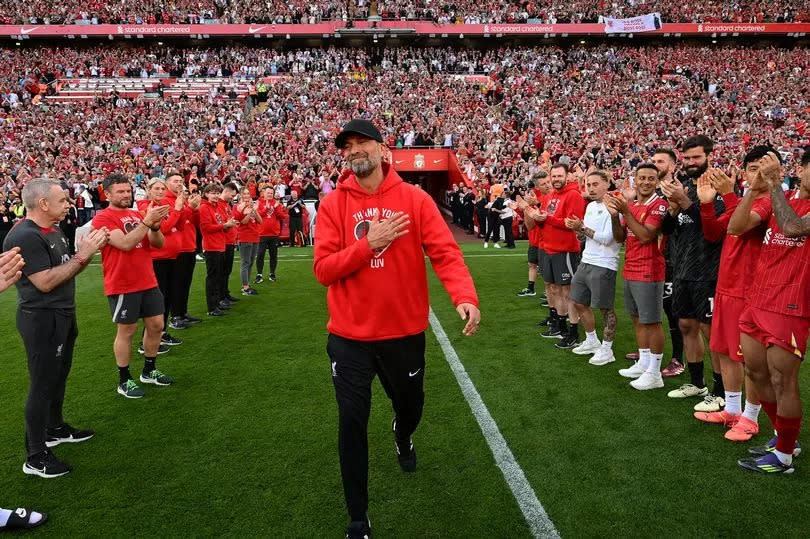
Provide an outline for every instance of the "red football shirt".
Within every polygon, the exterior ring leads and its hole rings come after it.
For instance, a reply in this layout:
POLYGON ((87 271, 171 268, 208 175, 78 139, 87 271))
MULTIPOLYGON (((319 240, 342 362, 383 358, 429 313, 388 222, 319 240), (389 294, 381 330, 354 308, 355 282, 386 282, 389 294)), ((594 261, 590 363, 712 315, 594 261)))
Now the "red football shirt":
MULTIPOLYGON (((794 238, 785 237, 771 211, 767 217, 764 209, 760 209, 763 220, 768 222, 759 259, 753 278, 748 281, 751 290, 749 298, 750 305, 755 308, 788 316, 803 317, 810 317, 810 244, 806 236, 794 238)), ((810 214, 810 199, 796 199, 797 192, 786 193, 790 205, 801 218, 810 214)))
MULTIPOLYGON (((105 295, 109 296, 119 294, 133 293, 158 287, 152 264, 151 245, 146 235, 131 251, 123 251, 108 244, 101 251, 105 295)), ((106 226, 110 231, 120 230, 125 234, 135 229, 142 220, 142 216, 138 211, 126 209, 122 210, 107 208, 96 215, 92 221, 92 229, 100 229, 106 226)))
MULTIPOLYGON (((219 210, 226 222, 228 220, 232 217, 232 208, 230 204, 221 199, 219 201, 219 210)), ((237 227, 232 227, 225 231, 225 241, 226 245, 235 245, 237 238, 237 227)))
MULTIPOLYGON (((658 241, 652 241, 643 245, 630 229, 625 225, 627 235, 625 247, 625 263, 623 273, 625 280, 648 282, 659 282, 665 280, 666 272, 666 265, 662 250, 662 244, 658 241)), ((668 203, 655 192, 643 205, 637 200, 628 203, 629 211, 639 223, 660 226, 668 209, 668 203)))

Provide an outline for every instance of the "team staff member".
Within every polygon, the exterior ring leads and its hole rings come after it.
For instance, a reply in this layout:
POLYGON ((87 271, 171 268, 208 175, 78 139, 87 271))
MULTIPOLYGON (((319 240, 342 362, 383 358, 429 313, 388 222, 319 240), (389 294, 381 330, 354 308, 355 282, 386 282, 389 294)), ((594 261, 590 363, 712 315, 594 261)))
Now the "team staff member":
MULTIPOLYGON (((0 508, 0 531, 32 528, 43 524, 47 519, 47 514, 35 512, 25 508, 18 508, 14 510, 0 508)), ((21 255, 19 247, 15 247, 0 254, 0 294, 18 282, 22 276, 22 272, 25 262, 21 255)))
MULTIPOLYGON (((224 289, 224 298, 233 304, 240 300, 230 294, 229 285, 229 281, 233 268, 235 251, 235 247, 237 240, 237 226, 232 226, 225 231, 225 254, 224 277, 223 283, 224 289)), ((238 187, 233 183, 229 182, 223 186, 219 201, 219 207, 220 211, 227 220, 232 220, 232 202, 238 191, 238 187)))
POLYGON ((578 337, 575 313, 571 313, 572 323, 570 328, 566 322, 569 312, 569 304, 570 284, 579 263, 580 255, 580 243, 576 233, 565 225, 565 219, 571 217, 584 218, 585 203, 575 178, 569 182, 568 166, 561 163, 552 166, 550 174, 553 191, 548 197, 545 211, 546 215, 539 217, 543 227, 544 249, 547 253, 541 268, 543 278, 547 285, 546 291, 549 303, 556 311, 549 323, 549 330, 540 335, 547 338, 565 339, 572 340, 578 337))
POLYGON ((364 120, 351 120, 335 140, 351 170, 342 174, 337 190, 323 201, 319 209, 318 240, 314 254, 314 272, 319 282, 328 287, 327 300, 330 317, 327 349, 339 412, 339 452, 344 491, 350 519, 347 537, 371 536, 368 515, 368 448, 367 431, 371 400, 371 382, 377 374, 393 404, 395 415, 392 426, 399 463, 404 471, 415 471, 416 457, 411 437, 421 418, 424 401, 425 331, 428 325, 429 302, 424 257, 426 253, 462 318, 467 321, 464 333, 469 336, 476 332, 480 319, 477 294, 459 249, 433 200, 421 190, 404 182, 391 166, 382 162, 382 137, 374 125, 364 120))
POLYGON ((220 196, 223 190, 222 186, 216 183, 212 183, 205 186, 203 193, 204 198, 199 211, 200 227, 203 243, 203 249, 206 262, 206 280, 205 291, 208 315, 217 317, 224 315, 226 311, 234 304, 225 298, 225 259, 226 237, 228 230, 236 227, 237 221, 228 218, 220 204, 220 196))
POLYGON ((767 184, 772 206, 771 213, 759 210, 763 221, 768 223, 757 267, 752 279, 749 301, 740 321, 741 345, 750 377, 753 381, 762 406, 778 434, 767 445, 749 449, 753 457, 737 461, 743 468, 763 473, 790 473, 794 472, 793 457, 799 453, 798 439, 802 418, 802 404, 800 399, 799 372, 805 354, 810 326, 810 244, 807 240, 810 230, 810 149, 802 155, 798 169, 799 189, 786 194, 782 189, 783 174, 778 155, 771 153, 760 160, 759 181, 767 184))
POLYGON ((107 230, 97 230, 88 235, 79 247, 77 255, 71 257, 67 240, 58 226, 70 207, 69 199, 58 183, 44 179, 33 179, 23 187, 22 198, 28 216, 11 230, 4 241, 3 248, 20 255, 25 261, 22 278, 16 282, 18 294, 17 327, 27 353, 30 386, 25 408, 25 440, 27 455, 23 468, 25 474, 51 478, 67 474, 73 469, 53 455, 50 448, 64 442, 80 442, 90 439, 95 433, 91 430, 78 430, 67 424, 62 416, 67 378, 72 364, 74 346, 78 333, 75 311, 75 275, 82 271, 93 256, 107 241, 107 230))
MULTIPOLYGON (((289 247, 296 247, 296 235, 299 233, 303 233, 303 219, 304 205, 303 201, 298 198, 298 193, 295 191, 291 191, 291 199, 286 209, 289 216, 289 247)), ((305 247, 305 241, 302 240, 301 247, 305 247)))
POLYGON ((128 179, 120 174, 110 174, 103 182, 105 193, 110 205, 94 217, 91 227, 97 230, 105 228, 109 230, 109 242, 102 250, 102 262, 105 294, 108 298, 113 322, 117 324, 117 332, 114 344, 114 352, 119 373, 118 393, 127 398, 143 398, 144 392, 133 380, 129 370, 131 355, 132 339, 139 319, 143 318, 145 329, 143 344, 145 360, 143 370, 139 378, 142 383, 163 386, 171 385, 174 381, 156 368, 156 359, 163 329, 164 302, 152 266, 151 247, 160 248, 164 246, 164 238, 160 228, 161 221, 167 217, 171 206, 158 206, 151 204, 144 214, 132 209, 132 187, 128 179))
MULTIPOLYGON (((671 398, 706 397, 704 401, 695 406, 695 410, 704 412, 719 411, 722 407, 724 390, 719 361, 715 353, 711 353, 714 385, 710 395, 704 380, 704 356, 705 347, 701 333, 710 340, 714 299, 722 242, 709 242, 704 239, 696 181, 709 167, 708 159, 714 147, 710 138, 700 135, 687 139, 682 146, 682 162, 686 176, 681 183, 676 180, 661 183, 661 189, 669 202, 670 208, 662 224, 662 231, 668 238, 674 272, 672 298, 673 304, 673 313, 678 319, 684 342, 691 382, 667 394, 671 398)), ((719 216, 725 209, 721 198, 715 202, 715 213, 719 216)))
POLYGON ((284 208, 274 197, 273 188, 268 186, 263 190, 263 194, 258 204, 258 211, 262 218, 259 249, 257 257, 257 274, 255 280, 256 285, 263 282, 263 269, 265 252, 269 252, 269 280, 275 283, 278 258, 279 237, 281 230, 281 221, 288 216, 284 208))
POLYGON ((166 184, 168 189, 166 195, 167 200, 170 205, 175 205, 175 198, 182 198, 184 207, 179 223, 181 225, 182 237, 177 258, 176 266, 171 285, 171 311, 173 315, 169 325, 173 329, 182 329, 202 321, 198 318, 190 316, 188 312, 188 303, 196 262, 197 236, 197 230, 199 223, 199 209, 201 202, 201 196, 198 192, 190 193, 186 188, 183 176, 175 172, 170 172, 167 176, 166 184))
POLYGON ((570 297, 573 306, 577 311, 586 333, 586 340, 578 346, 576 340, 564 339, 557 344, 561 348, 572 348, 574 353, 580 355, 592 355, 589 364, 602 365, 615 361, 612 348, 617 323, 614 305, 620 246, 613 235, 611 216, 604 202, 611 184, 608 172, 601 170, 594 170, 584 177, 588 198, 592 201, 587 205, 584 219, 573 217, 565 219, 566 226, 575 232, 585 236, 585 246, 583 250, 581 263, 577 269, 571 284, 570 297), (600 343, 596 333, 596 323, 592 309, 598 309, 602 312, 604 324, 603 339, 600 343))
POLYGON ((661 369, 664 347, 664 336, 662 327, 666 263, 661 249, 660 230, 669 205, 657 192, 660 177, 657 167, 644 163, 637 168, 635 177, 636 199, 628 202, 621 194, 610 197, 605 201, 611 214, 614 237, 619 241, 625 241, 624 288, 624 303, 633 324, 639 359, 630 368, 618 370, 621 376, 634 379, 630 386, 639 390, 650 390, 664 387, 661 369))
MULTIPOLYGON (((161 344, 168 346, 180 345, 183 341, 175 338, 167 332, 171 313, 171 286, 177 266, 177 258, 182 242, 182 231, 184 223, 182 221, 184 202, 182 198, 175 198, 173 203, 166 197, 167 189, 165 180, 160 178, 152 178, 147 185, 147 199, 136 201, 137 209, 142 212, 146 212, 150 204, 160 206, 165 205, 170 207, 168 216, 161 221, 161 231, 164 237, 163 247, 151 249, 153 267, 158 285, 164 300, 164 331, 161 338, 161 344)), ((175 316, 182 314, 175 312, 175 316)))
POLYGON ((242 286, 241 293, 245 296, 253 296, 259 293, 250 286, 250 271, 257 255, 260 225, 262 220, 252 199, 249 189, 243 188, 240 194, 240 201, 233 210, 232 216, 238 223, 237 231, 240 253, 240 275, 242 286))
MULTIPOLYGON (((709 242, 725 238, 721 256, 710 344, 710 349, 719 355, 725 390, 725 409, 717 412, 695 412, 695 417, 699 420, 731 427, 725 434, 725 438, 734 441, 746 441, 758 433, 758 414, 761 407, 752 381, 746 381, 746 397, 745 410, 742 409, 742 391, 744 375, 744 360, 740 344, 739 322, 747 303, 750 276, 754 274, 764 238, 765 225, 759 215, 769 212, 770 200, 765 185, 760 182, 761 188, 757 190, 750 189, 742 201, 734 192, 734 181, 718 169, 709 169, 698 181, 698 195, 701 201, 701 213, 704 235, 709 242), (727 209, 718 219, 714 215, 714 200, 719 192, 727 209)), ((743 174, 749 185, 757 185, 759 160, 773 150, 767 146, 756 146, 743 159, 743 174)))

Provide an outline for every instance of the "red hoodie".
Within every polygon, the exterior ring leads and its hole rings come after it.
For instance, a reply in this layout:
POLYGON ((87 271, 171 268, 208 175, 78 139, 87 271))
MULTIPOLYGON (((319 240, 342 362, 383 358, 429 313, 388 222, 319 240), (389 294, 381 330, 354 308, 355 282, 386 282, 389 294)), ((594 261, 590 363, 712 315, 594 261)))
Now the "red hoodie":
POLYGON ((279 237, 281 230, 281 221, 287 217, 287 213, 282 205, 273 199, 269 204, 263 198, 259 200, 257 208, 258 212, 262 218, 260 233, 260 237, 279 237))
MULTIPOLYGON (((179 253, 196 252, 197 247, 196 242, 197 227, 199 223, 199 212, 192 209, 186 200, 185 205, 178 222, 182 225, 178 229, 182 232, 182 237, 179 249, 179 253)), ((167 189, 164 200, 173 207, 176 201, 177 195, 172 191, 167 189)))
MULTIPOLYGON (((162 220, 160 228, 164 236, 164 245, 160 249, 153 247, 151 249, 152 258, 158 260, 170 260, 176 258, 179 254, 183 239, 183 234, 182 232, 183 224, 181 220, 183 213, 174 209, 174 200, 170 203, 166 197, 156 205, 171 205, 170 212, 166 219, 162 220)), ((151 202, 150 200, 140 200, 136 202, 138 210, 143 214, 145 214, 151 202)))
POLYGON ((560 190, 554 190, 547 196, 544 208, 548 215, 543 224, 543 249, 549 254, 576 252, 580 252, 580 243, 575 232, 565 226, 565 219, 573 215, 583 219, 585 211, 585 201, 580 193, 577 182, 570 182, 560 190))
POLYGON ((200 226, 202 234, 202 245, 204 251, 221 252, 225 252, 225 246, 226 232, 224 228, 224 224, 228 218, 224 216, 218 203, 213 204, 206 200, 202 200, 199 210, 200 226))
MULTIPOLYGON (((232 208, 230 204, 220 198, 218 202, 220 212, 224 217, 226 222, 228 220, 232 217, 232 208)), ((237 227, 233 227, 225 231, 225 245, 235 245, 237 238, 237 227)))
POLYGON ((429 305, 425 252, 430 259, 433 267, 456 306, 462 303, 478 304, 476 290, 459 248, 433 200, 422 190, 403 181, 390 165, 383 164, 384 180, 376 193, 370 194, 360 187, 354 175, 347 171, 341 176, 336 191, 321 202, 318 214, 318 238, 314 251, 314 273, 319 282, 328 287, 327 300, 330 317, 327 327, 330 332, 348 339, 367 341, 394 339, 417 334, 427 329, 429 305), (378 212, 384 219, 398 211, 406 212, 410 217, 409 232, 378 252, 372 251, 365 236, 369 223, 378 212))

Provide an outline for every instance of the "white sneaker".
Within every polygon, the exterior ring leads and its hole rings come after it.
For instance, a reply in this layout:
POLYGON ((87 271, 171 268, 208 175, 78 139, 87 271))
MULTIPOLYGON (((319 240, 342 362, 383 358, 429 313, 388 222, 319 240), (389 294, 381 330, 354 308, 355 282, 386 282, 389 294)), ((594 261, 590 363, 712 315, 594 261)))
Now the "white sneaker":
POLYGON ((647 390, 660 388, 664 387, 663 377, 658 373, 652 373, 648 371, 643 373, 640 377, 629 383, 632 387, 638 390, 647 390))
POLYGON ((615 358, 613 354, 612 350, 607 350, 600 347, 596 352, 594 356, 589 360, 589 364, 597 366, 602 366, 611 363, 615 362, 615 358))
POLYGON ((493 245, 495 247, 493 248, 499 249, 502 247, 497 242, 493 245))
POLYGON ((618 373, 622 376, 628 378, 638 378, 645 372, 646 368, 639 364, 642 362, 639 360, 631 366, 631 367, 619 370, 618 373))
POLYGON ((483 246, 486 250, 489 246, 488 243, 486 241, 483 244, 483 246))
POLYGON ((704 397, 708 394, 708 390, 706 387, 702 388, 698 388, 692 384, 684 384, 679 388, 668 393, 668 398, 675 398, 700 397, 704 397))
POLYGON ((721 410, 725 405, 725 399, 710 394, 705 397, 703 401, 694 406, 694 410, 698 412, 717 412, 721 410))
POLYGON ((572 353, 579 355, 591 355, 597 353, 601 349, 601 345, 600 341, 596 340, 592 342, 589 342, 586 340, 576 347, 572 349, 572 353))

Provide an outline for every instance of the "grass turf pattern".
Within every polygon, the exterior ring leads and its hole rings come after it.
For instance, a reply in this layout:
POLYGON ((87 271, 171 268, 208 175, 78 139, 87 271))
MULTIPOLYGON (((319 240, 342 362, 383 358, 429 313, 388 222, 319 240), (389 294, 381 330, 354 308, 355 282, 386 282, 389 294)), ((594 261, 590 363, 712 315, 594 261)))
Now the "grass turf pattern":
MULTIPOLYGON (((76 470, 64 478, 44 480, 23 475, 23 411, 28 382, 24 352, 14 325, 15 295, 11 290, 0 297, 4 345, 0 360, 0 507, 30 506, 50 514, 42 534, 76 536, 253 536, 340 537, 346 522, 337 458, 337 413, 325 349, 325 290, 313 278, 307 249, 282 249, 277 282, 255 285, 261 295, 244 298, 225 318, 211 319, 204 315, 204 264, 197 265, 189 312, 207 320, 187 330, 171 332, 186 342, 158 358, 158 367, 177 380, 170 388, 145 387, 146 398, 133 402, 115 394, 117 375, 112 354, 114 328, 103 292, 100 265, 91 266, 77 280, 79 335, 66 397, 65 418, 77 427, 95 428, 97 437, 86 443, 61 445, 53 450, 76 470)), ((747 445, 724 441, 722 427, 700 423, 691 416, 695 399, 677 401, 666 398, 666 391, 688 381, 687 375, 665 381, 666 389, 637 393, 616 372, 633 346, 632 332, 617 289, 619 324, 614 349, 618 362, 599 368, 539 337, 535 322, 545 314, 535 299, 514 296, 526 281, 525 242, 516 251, 486 252, 479 244, 463 246, 480 295, 483 323, 475 338, 461 336, 462 323, 437 279, 431 274, 431 305, 532 486, 563 537, 628 536, 700 537, 711 536, 801 536, 810 523, 803 501, 810 469, 799 456, 793 477, 760 477, 737 468, 736 459, 745 456, 748 445, 764 443, 771 435, 769 421, 761 414, 761 434, 747 445)), ((369 430, 371 521, 376 537, 526 537, 529 531, 432 333, 428 330, 425 416, 414 438, 419 458, 418 473, 406 476, 398 468, 390 432, 391 407, 376 381, 369 430)), ((133 348, 133 374, 137 375, 143 361, 133 348)), ((230 291, 238 292, 238 271, 233 271, 230 291)), ((804 388, 810 383, 806 369, 801 375, 804 388)))

